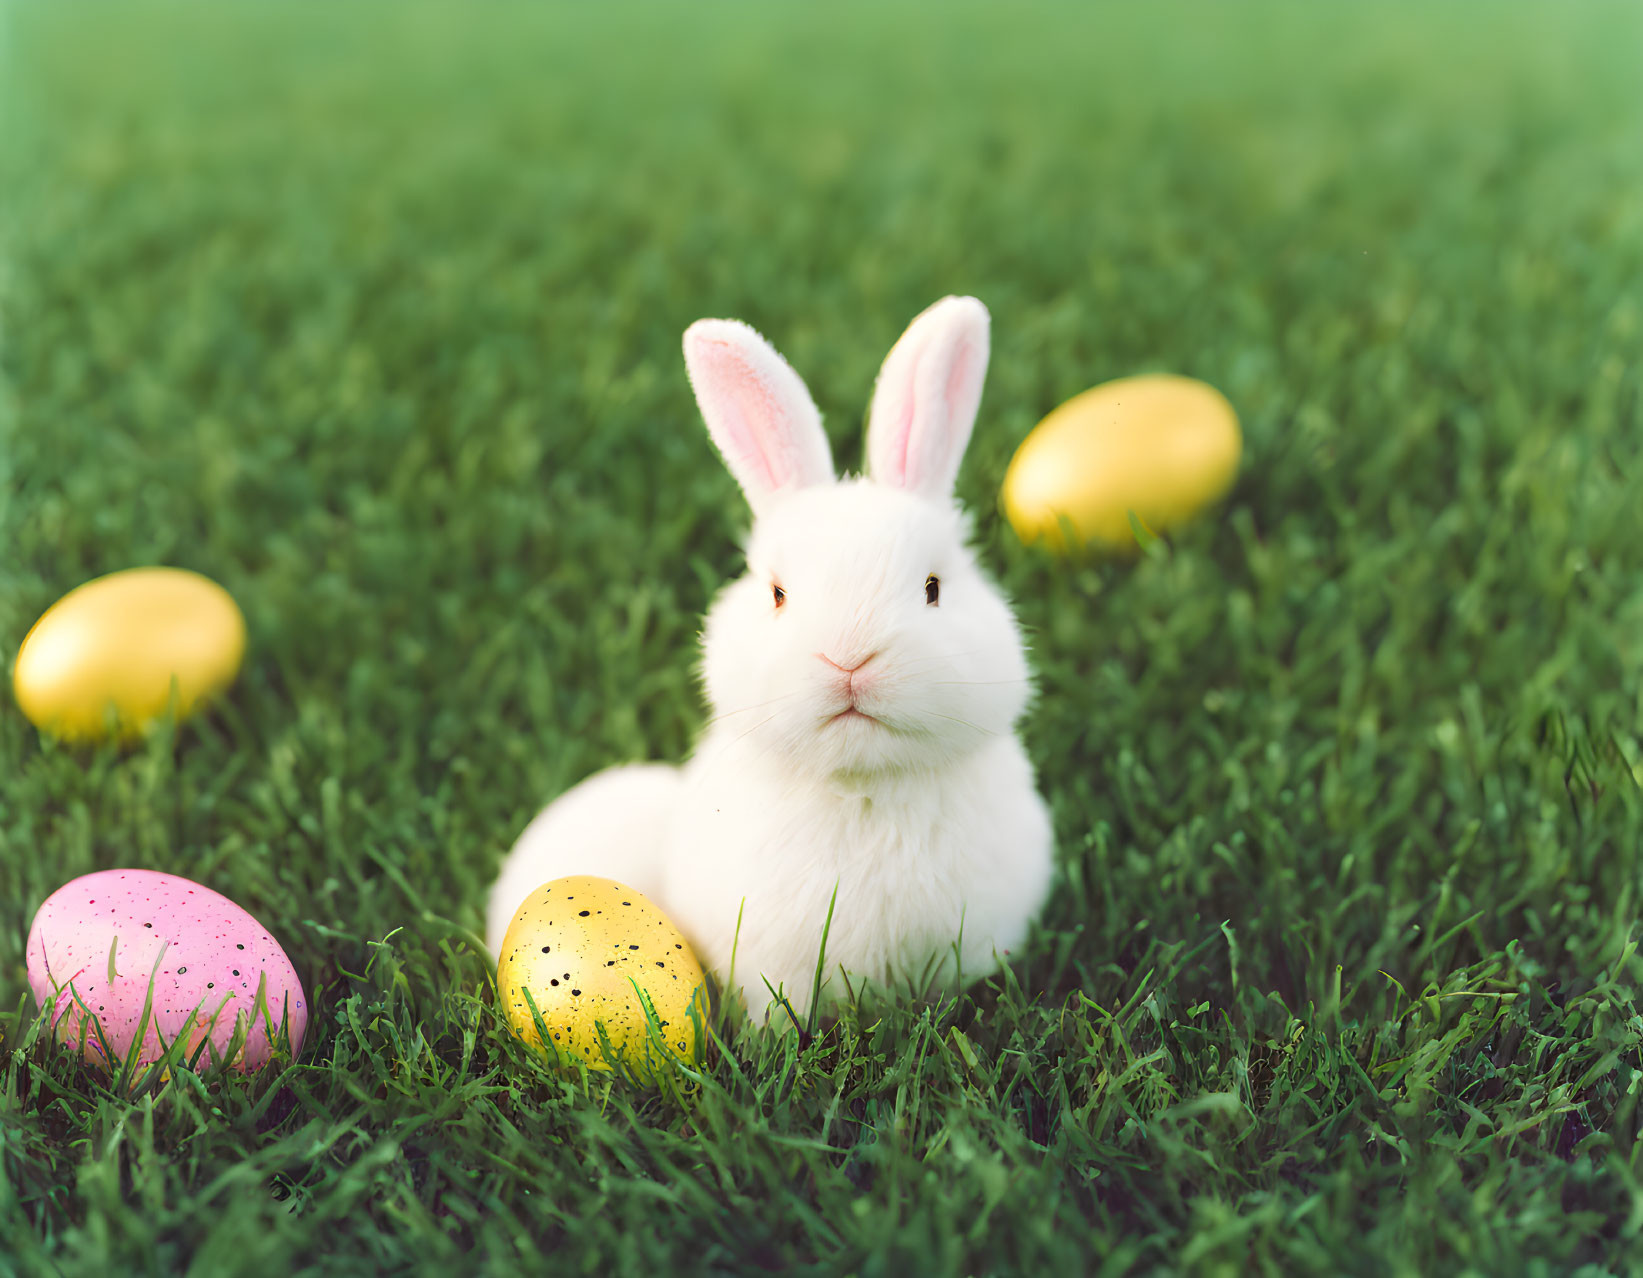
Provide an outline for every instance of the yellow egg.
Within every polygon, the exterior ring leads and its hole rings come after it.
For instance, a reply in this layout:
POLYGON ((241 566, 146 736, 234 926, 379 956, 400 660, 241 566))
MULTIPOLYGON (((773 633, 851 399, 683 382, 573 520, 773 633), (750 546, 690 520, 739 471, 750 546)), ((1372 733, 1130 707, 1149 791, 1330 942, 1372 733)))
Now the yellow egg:
POLYGON ((558 1056, 582 1058, 591 1069, 612 1069, 598 1035, 602 1025, 611 1047, 640 1080, 652 1079, 660 1060, 640 996, 649 1001, 667 1051, 688 1064, 699 1058, 698 1021, 705 1027, 708 1009, 706 976, 679 931, 646 896, 613 880, 580 875, 556 879, 537 888, 517 909, 502 942, 496 983, 507 1023, 520 1038, 533 1045, 542 1044, 530 1006, 533 1002, 558 1056))
POLYGON ((41 729, 69 740, 140 735, 173 706, 181 719, 229 686, 240 668, 247 642, 243 615, 227 592, 205 577, 181 569, 154 567, 120 571, 88 582, 63 597, 38 620, 19 649, 13 679, 16 698, 24 713, 41 729))
POLYGON ((1053 549, 1070 549, 1060 521, 1069 524, 1072 542, 1117 549, 1136 545, 1129 514, 1155 534, 1184 523, 1227 492, 1236 475, 1243 445, 1237 415, 1223 394, 1205 383, 1185 377, 1157 374, 1118 379, 1079 394, 1053 410, 1020 445, 1003 480, 1004 513, 1025 543, 1042 540, 1053 549))

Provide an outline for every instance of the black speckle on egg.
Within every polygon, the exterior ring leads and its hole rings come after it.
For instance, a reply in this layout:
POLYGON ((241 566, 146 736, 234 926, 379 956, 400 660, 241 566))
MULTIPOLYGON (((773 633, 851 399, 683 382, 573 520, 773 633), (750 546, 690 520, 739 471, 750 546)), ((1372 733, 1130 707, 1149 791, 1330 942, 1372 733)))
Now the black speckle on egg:
POLYGON ((590 911, 586 910, 581 910, 583 911, 579 911, 579 917, 587 917, 590 915, 590 911))
POLYGON ((631 951, 637 951, 640 947, 635 944, 630 944, 628 948, 631 951))
POLYGON ((654 965, 662 969, 665 965, 663 961, 657 960, 654 965))
POLYGON ((550 985, 556 987, 560 984, 559 980, 556 978, 550 980, 550 985))
POLYGON ((544 945, 540 951, 545 954, 550 952, 551 948, 550 946, 544 945))
POLYGON ((611 966, 615 965, 616 960, 610 960, 606 962, 606 966, 611 966))
POLYGON ((573 988, 571 991, 572 996, 580 996, 582 992, 580 989, 573 988))

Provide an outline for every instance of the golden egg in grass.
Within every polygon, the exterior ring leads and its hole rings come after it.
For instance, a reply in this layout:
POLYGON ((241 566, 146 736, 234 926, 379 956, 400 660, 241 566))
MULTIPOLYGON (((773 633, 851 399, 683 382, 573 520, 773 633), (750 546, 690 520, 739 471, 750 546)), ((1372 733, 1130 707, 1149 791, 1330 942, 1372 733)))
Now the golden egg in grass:
POLYGON ((173 708, 181 720, 228 687, 237 675, 246 649, 246 627, 240 608, 223 588, 202 575, 176 568, 150 567, 121 571, 95 579, 71 591, 39 617, 18 651, 13 680, 16 698, 25 715, 42 730, 68 740, 139 736, 173 708))
POLYGON ((656 1040, 659 1036, 667 1052, 688 1064, 700 1059, 699 1025, 705 1029, 708 1007, 706 975, 680 932, 646 896, 612 879, 582 875, 555 879, 535 889, 518 908, 503 937, 497 975, 498 992, 509 1027, 527 1044, 543 1045, 536 1023, 539 1017, 558 1058, 580 1057, 591 1069, 613 1069, 600 1036, 601 1028, 612 1052, 641 1080, 653 1079, 660 1061, 656 1040), (659 1034, 651 1034, 644 1002, 648 1000, 659 1034))
POLYGON ((1006 473, 1002 492, 1006 516, 1024 543, 1042 542, 1054 550, 1071 550, 1081 545, 1112 549, 1132 549, 1137 545, 1130 514, 1147 530, 1159 534, 1181 525, 1226 494, 1235 479, 1243 445, 1237 415, 1225 396, 1207 383, 1180 376, 1156 374, 1117 379, 1081 393, 1051 411, 1020 445, 1006 473))

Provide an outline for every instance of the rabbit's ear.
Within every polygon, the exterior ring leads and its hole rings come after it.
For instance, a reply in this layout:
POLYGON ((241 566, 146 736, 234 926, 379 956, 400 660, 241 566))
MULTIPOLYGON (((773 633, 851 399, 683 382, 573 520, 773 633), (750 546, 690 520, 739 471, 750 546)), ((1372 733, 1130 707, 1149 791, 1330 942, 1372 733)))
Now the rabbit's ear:
POLYGON ((709 433, 756 514, 779 492, 832 481, 832 458, 818 411, 801 379, 776 350, 747 325, 735 320, 703 319, 689 326, 682 342, 688 376, 709 433))
POLYGON ((989 357, 989 314, 982 302, 972 297, 949 296, 929 307, 912 322, 886 358, 876 382, 869 418, 867 443, 870 475, 875 481, 942 499, 951 494, 978 408, 989 357))

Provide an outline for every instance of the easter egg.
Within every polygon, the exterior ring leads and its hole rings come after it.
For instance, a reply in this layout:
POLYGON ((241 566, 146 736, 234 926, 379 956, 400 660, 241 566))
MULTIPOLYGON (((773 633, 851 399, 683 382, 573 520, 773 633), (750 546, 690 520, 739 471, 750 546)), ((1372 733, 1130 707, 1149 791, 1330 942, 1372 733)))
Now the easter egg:
POLYGON ((1207 383, 1180 376, 1158 374, 1116 379, 1079 394, 1053 410, 1021 443, 1006 473, 1002 491, 1005 514, 1021 539, 1064 551, 1080 544, 1116 549, 1135 547, 1131 512, 1144 528, 1158 534, 1183 524, 1227 492, 1236 475, 1243 445, 1237 415, 1225 397, 1207 383), (1071 532, 1071 547, 1062 522, 1071 532))
POLYGON ((639 1080, 653 1078, 660 1059, 640 995, 649 1002, 667 1052, 688 1064, 699 1056, 697 1021, 705 1027, 708 1009, 706 976, 681 934, 648 897, 614 880, 580 875, 552 880, 533 891, 518 908, 502 940, 496 986, 510 1028, 527 1043, 541 1046, 532 1002, 558 1058, 580 1058, 592 1069, 612 1069, 599 1035, 602 1028, 611 1048, 639 1080))
POLYGON ((304 1035, 309 1012, 302 987, 287 954, 251 914, 218 892, 179 876, 140 869, 112 869, 76 878, 49 896, 36 913, 26 946, 27 977, 39 1007, 49 1010, 57 1039, 78 1049, 86 1060, 115 1073, 129 1058, 137 1071, 161 1059, 168 1046, 182 1040, 170 1063, 206 1065, 229 1056, 236 1069, 253 1070, 267 1063, 285 1033, 294 1054, 304 1035))
POLYGON ((68 740, 89 740, 113 734, 128 738, 140 735, 173 706, 181 719, 229 686, 240 668, 247 642, 243 615, 229 594, 209 579, 182 569, 154 567, 121 571, 90 581, 67 594, 40 617, 21 645, 14 672, 15 696, 25 715, 41 729, 68 740))

